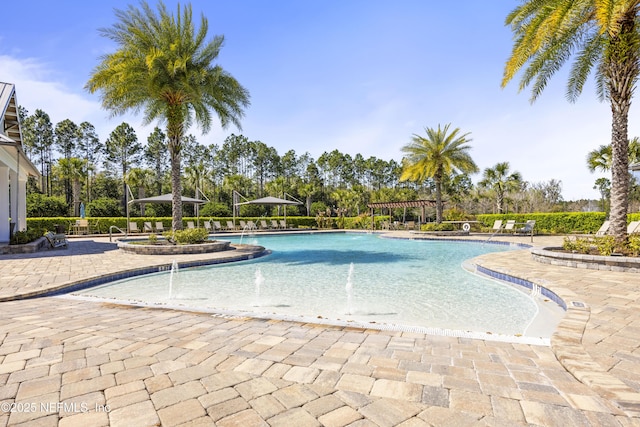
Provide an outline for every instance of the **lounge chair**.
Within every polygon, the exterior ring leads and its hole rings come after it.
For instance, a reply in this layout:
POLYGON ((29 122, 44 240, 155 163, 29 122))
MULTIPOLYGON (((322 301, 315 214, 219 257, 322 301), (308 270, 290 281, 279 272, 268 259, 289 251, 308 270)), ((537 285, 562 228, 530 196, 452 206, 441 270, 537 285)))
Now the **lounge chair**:
POLYGON ((285 220, 279 220, 280 228, 285 229, 287 229, 287 225, 285 220))
POLYGON ((247 226, 249 230, 257 230, 258 228, 254 222, 254 221, 249 220, 251 221, 247 221, 247 226))
POLYGON ((207 231, 207 232, 211 233, 213 231, 212 228, 211 223, 208 221, 204 221, 203 223, 204 227, 207 231))
POLYGON ((140 231, 138 228, 137 223, 135 222, 129 222, 129 232, 132 233, 139 233, 140 231))
POLYGON ((605 220, 601 226, 597 231, 595 234, 597 236, 602 236, 606 235, 608 230, 610 226, 610 222, 609 220, 605 220))
POLYGON ((156 224, 156 232, 160 233, 164 232, 164 227, 162 222, 161 221, 157 221, 156 224))
POLYGON ((211 221, 212 226, 214 231, 221 231, 222 229, 222 227, 220 221, 211 221))
POLYGON ((240 229, 243 230, 245 230, 247 227, 247 223, 243 220, 239 220, 240 229))
POLYGON ((270 228, 267 223, 266 220, 260 220, 260 228, 264 230, 266 230, 270 228))
POLYGON ((144 232, 153 233, 153 228, 151 222, 144 222, 143 227, 144 232))
POLYGON ((628 225, 627 230, 627 234, 632 234, 640 232, 640 221, 633 221, 628 225))
POLYGON ((492 231, 495 233, 501 232, 503 228, 502 220, 495 220, 492 229, 492 231))
POLYGON ((508 231, 512 231, 514 230, 516 221, 514 220, 507 220, 506 224, 505 224, 503 229, 508 231))
POLYGON ((190 229, 195 229, 195 225, 193 221, 187 221, 187 228, 190 229))
POLYGON ((416 228, 416 226, 415 221, 407 221, 405 224, 405 229, 410 230, 412 230, 416 228))
POLYGON ((533 231, 535 226, 535 220, 527 220, 524 226, 515 230, 515 234, 529 234, 533 235, 533 231))
POLYGON ((280 228, 280 227, 277 220, 273 219, 271 221, 271 227, 272 229, 276 229, 280 228))
POLYGON ((227 226, 227 230, 236 230, 236 227, 233 221, 229 221, 229 220, 226 222, 227 226))
POLYGON ((50 231, 46 233, 45 232, 44 236, 47 240, 52 248, 56 248, 63 247, 68 248, 67 244, 68 244, 66 237, 64 234, 54 234, 54 233, 50 231))

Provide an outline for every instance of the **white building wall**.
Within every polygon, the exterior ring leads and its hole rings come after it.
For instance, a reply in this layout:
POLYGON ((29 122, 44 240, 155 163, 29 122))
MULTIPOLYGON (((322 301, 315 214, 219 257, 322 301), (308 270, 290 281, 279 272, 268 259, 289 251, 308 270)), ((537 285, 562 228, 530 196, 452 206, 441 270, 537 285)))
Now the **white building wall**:
POLYGON ((8 243, 10 239, 9 214, 9 194, 8 190, 9 186, 9 168, 3 165, 0 165, 0 243, 8 243))

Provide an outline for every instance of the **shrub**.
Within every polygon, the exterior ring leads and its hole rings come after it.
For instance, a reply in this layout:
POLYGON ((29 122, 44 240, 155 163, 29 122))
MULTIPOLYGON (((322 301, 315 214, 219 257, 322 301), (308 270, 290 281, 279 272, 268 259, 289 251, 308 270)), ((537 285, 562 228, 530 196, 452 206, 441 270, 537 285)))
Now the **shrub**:
POLYGON ((154 244, 157 243, 158 239, 157 235, 153 233, 152 233, 148 236, 148 240, 150 244, 154 244))
POLYGON ((600 255, 608 256, 617 250, 615 238, 612 236, 603 236, 594 238, 594 243, 600 255))
POLYGON ((640 256, 640 235, 630 235, 628 241, 628 246, 630 253, 634 256, 640 256))
POLYGON ((17 245, 26 244, 34 241, 43 236, 44 232, 40 229, 34 228, 36 229, 30 229, 14 232, 10 240, 10 245, 17 245))
POLYGON ((68 216, 69 212, 69 207, 63 197, 52 196, 48 196, 38 193, 31 193, 26 196, 27 212, 27 217, 53 217, 68 216))
POLYGON ((208 231, 204 229, 200 228, 195 228, 193 229, 189 229, 172 231, 168 231, 162 234, 167 238, 168 241, 175 242, 179 244, 196 244, 205 242, 208 238, 208 231))
POLYGON ((429 223, 421 225, 421 231, 453 231, 454 229, 454 225, 449 223, 440 223, 442 224, 434 223, 429 223))

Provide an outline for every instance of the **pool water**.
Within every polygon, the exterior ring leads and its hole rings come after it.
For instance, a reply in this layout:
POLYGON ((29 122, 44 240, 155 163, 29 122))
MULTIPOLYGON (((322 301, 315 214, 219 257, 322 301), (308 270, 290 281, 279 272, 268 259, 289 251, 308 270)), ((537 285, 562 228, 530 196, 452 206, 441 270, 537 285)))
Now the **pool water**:
POLYGON ((471 273, 461 266, 465 261, 484 253, 509 250, 509 246, 462 242, 386 239, 374 234, 348 233, 318 233, 282 236, 243 236, 243 243, 257 244, 272 250, 270 255, 244 262, 185 269, 173 274, 166 272, 135 277, 80 291, 80 295, 162 304, 283 316, 302 316, 313 319, 327 319, 374 324, 388 324, 512 335, 524 334, 538 311, 537 303, 526 293, 512 286, 471 273))

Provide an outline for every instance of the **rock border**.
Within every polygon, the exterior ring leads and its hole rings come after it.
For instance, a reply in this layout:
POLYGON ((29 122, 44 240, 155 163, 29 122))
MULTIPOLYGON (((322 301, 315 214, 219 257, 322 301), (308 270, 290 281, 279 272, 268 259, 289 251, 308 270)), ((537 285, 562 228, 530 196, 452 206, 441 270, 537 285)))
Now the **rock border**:
POLYGON ((558 252, 562 247, 546 247, 544 248, 535 248, 531 250, 532 256, 534 260, 541 263, 553 265, 596 270, 625 272, 640 273, 640 258, 619 256, 611 256, 591 255, 572 253, 558 252))
POLYGON ((178 245, 166 245, 168 244, 158 245, 132 244, 129 242, 142 241, 139 239, 130 239, 128 240, 122 240, 118 242, 118 248, 124 251, 136 254, 151 255, 168 255, 191 254, 200 254, 217 252, 229 250, 230 248, 230 241, 214 241, 200 244, 178 245))

